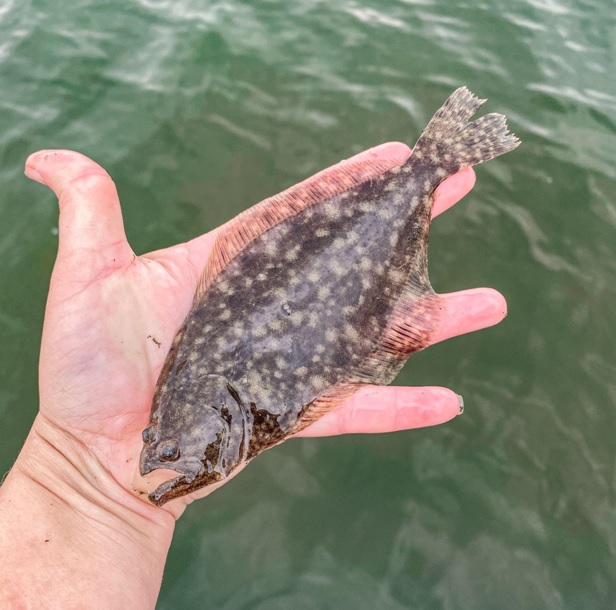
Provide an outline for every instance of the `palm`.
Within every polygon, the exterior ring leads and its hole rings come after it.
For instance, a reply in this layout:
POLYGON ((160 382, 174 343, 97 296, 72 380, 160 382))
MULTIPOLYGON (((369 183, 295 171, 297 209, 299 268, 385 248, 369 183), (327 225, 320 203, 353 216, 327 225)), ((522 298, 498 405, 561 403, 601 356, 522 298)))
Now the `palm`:
MULTIPOLYGON (((190 307, 199 277, 211 250, 215 231, 183 244, 136 258, 125 238, 119 203, 112 181, 98 165, 78 154, 65 151, 39 152, 27 161, 27 175, 53 188, 60 201, 60 245, 49 292, 41 352, 40 375, 41 415, 55 427, 81 442, 126 490, 138 480, 137 469, 142 430, 147 423, 155 382, 175 334, 190 307)), ((458 413, 457 396, 444 388, 368 388, 302 432, 303 436, 359 432, 379 432, 444 422, 458 413)), ((494 324, 502 318, 506 309, 501 295, 487 288, 444 295, 445 315, 435 341, 494 324)), ((475 179, 471 169, 447 180, 437 191, 436 214, 450 206, 470 190, 475 179)), ((401 163, 410 154, 404 145, 389 144, 355 157, 356 162, 377 155, 392 167, 401 163)))
POLYGON ((146 426, 155 382, 173 337, 190 307, 198 279, 198 270, 209 250, 212 234, 195 241, 136 258, 123 245, 115 255, 115 268, 105 270, 99 276, 81 281, 62 273, 62 267, 56 267, 50 290, 41 357, 41 413, 55 424, 67 428, 71 433, 94 447, 119 481, 125 484, 133 477, 141 440, 140 432, 146 426))

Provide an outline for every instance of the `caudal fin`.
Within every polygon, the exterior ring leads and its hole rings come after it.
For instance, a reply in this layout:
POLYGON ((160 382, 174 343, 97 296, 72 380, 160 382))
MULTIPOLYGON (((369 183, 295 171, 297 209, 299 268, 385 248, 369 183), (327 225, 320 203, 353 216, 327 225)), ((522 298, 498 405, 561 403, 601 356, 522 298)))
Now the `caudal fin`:
POLYGON ((513 134, 509 133, 505 115, 493 113, 481 117, 473 122, 468 121, 486 100, 479 99, 465 87, 461 87, 452 94, 435 114, 415 145, 409 163, 426 162, 446 170, 447 175, 453 174, 461 168, 478 164, 515 149, 521 143, 513 134))

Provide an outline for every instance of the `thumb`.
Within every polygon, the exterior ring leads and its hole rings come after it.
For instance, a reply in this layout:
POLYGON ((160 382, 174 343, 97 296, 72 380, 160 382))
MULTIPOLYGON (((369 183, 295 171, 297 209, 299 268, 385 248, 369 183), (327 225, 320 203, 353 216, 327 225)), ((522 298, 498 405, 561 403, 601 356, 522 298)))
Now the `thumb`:
POLYGON ((120 267, 133 261, 133 253, 126 239, 120 204, 114 183, 106 171, 88 157, 76 152, 65 150, 44 150, 32 154, 26 161, 25 172, 26 176, 49 187, 58 197, 60 213, 59 224, 59 243, 58 260, 73 261, 80 271, 76 270, 82 279, 88 279, 106 269, 120 267))

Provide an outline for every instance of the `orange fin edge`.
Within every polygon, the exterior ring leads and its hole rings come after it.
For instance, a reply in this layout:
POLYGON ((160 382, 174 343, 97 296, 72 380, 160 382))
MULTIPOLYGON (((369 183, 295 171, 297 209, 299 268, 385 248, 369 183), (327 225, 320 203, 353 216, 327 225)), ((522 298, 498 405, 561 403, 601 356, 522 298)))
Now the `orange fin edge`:
POLYGON ((302 182, 249 208, 221 227, 216 238, 212 251, 197 286, 195 301, 200 299, 216 277, 247 245, 271 228, 311 206, 360 184, 376 178, 401 163, 392 164, 392 160, 369 159, 364 161, 341 163, 318 173, 302 182))
POLYGON ((348 382, 337 384, 309 404, 293 429, 293 434, 302 430, 329 412, 338 407, 364 386, 390 384, 410 355, 430 345, 432 335, 440 323, 440 317, 443 306, 441 297, 433 292, 419 293, 409 286, 391 313, 388 326, 370 356, 364 360, 348 382))
POLYGON ((391 383, 408 358, 413 354, 431 345, 431 338, 436 330, 440 326, 443 307, 442 297, 433 292, 417 295, 412 290, 408 290, 394 308, 390 316, 388 325, 376 344, 375 349, 359 366, 355 378, 363 383, 382 385, 391 383))
POLYGON ((309 404, 293 429, 292 434, 299 432, 313 423, 329 412, 337 408, 357 392, 365 384, 357 383, 341 383, 334 386, 309 404))

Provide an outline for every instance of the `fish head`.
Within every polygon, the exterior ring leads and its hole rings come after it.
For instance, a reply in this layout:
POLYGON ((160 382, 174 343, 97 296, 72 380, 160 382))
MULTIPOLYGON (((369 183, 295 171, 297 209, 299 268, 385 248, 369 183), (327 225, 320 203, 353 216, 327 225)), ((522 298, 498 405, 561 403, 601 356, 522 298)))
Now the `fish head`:
POLYGON ((149 496, 151 501, 160 506, 171 499, 182 496, 224 478, 243 461, 246 447, 247 420, 238 395, 222 376, 208 375, 174 389, 170 383, 155 396, 150 423, 142 432, 143 446, 140 458, 140 474, 144 476, 158 469, 172 470, 180 474, 161 484, 149 496))

